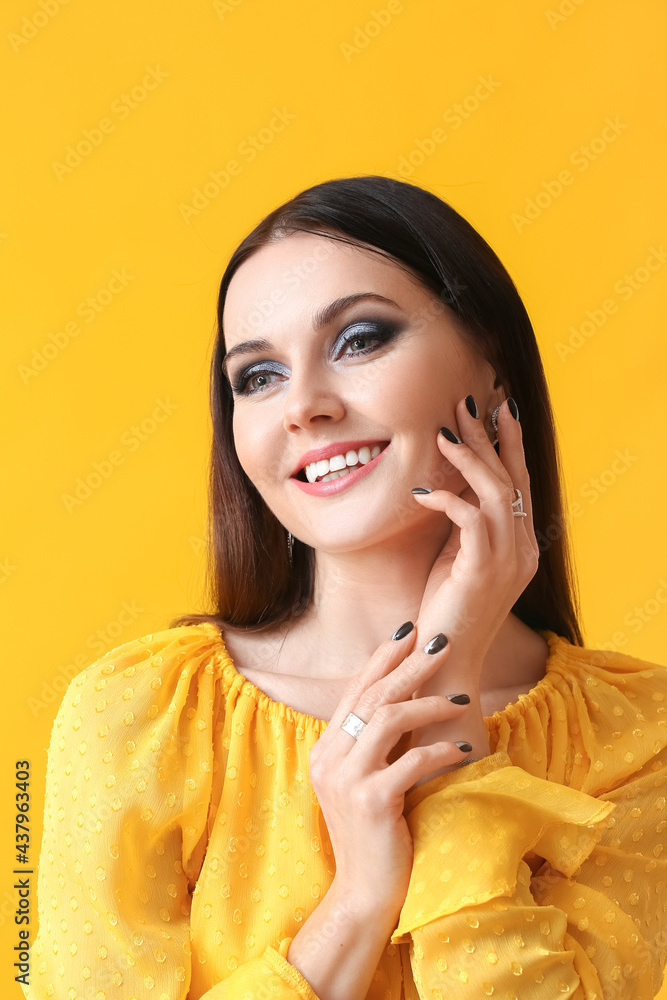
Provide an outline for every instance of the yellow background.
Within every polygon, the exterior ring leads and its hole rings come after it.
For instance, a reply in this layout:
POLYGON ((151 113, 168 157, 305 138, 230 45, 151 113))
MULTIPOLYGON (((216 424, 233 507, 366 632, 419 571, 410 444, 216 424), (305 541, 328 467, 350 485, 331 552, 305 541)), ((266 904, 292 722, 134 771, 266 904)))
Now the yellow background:
POLYGON ((207 378, 219 279, 230 252, 263 215, 308 185, 339 176, 374 173, 412 180, 452 203, 490 242, 515 279, 535 326, 553 394, 571 503, 587 643, 666 663, 667 556, 663 529, 665 472, 664 311, 667 270, 665 200, 665 6, 658 0, 521 0, 515 3, 341 0, 329 5, 248 0, 196 4, 13 1, 3 6, 2 212, 0 220, 4 314, 2 547, 0 558, 6 715, 0 785, 5 823, 0 891, 3 977, 13 962, 13 769, 16 759, 32 760, 32 852, 35 863, 41 834, 46 746, 67 677, 108 649, 166 625, 172 615, 201 606, 208 444, 207 378), (63 498, 115 452, 121 457, 87 499, 69 510, 63 498), (203 187, 234 158, 242 168, 223 185, 203 187), (141 442, 131 429, 149 418, 162 399, 164 420, 145 423, 141 442), (249 161, 247 136, 257 136, 261 150, 249 161), (274 129, 276 109, 288 120, 274 129))

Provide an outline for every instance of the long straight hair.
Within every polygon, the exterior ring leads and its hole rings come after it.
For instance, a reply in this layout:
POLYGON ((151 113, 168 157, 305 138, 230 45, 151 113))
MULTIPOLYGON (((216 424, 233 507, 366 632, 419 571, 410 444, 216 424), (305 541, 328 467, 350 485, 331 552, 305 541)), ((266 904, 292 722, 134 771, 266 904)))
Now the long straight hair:
POLYGON ((210 622, 219 626, 258 632, 295 619, 311 605, 314 591, 315 553, 310 546, 294 538, 292 568, 289 563, 286 532, 241 467, 235 448, 232 426, 234 404, 231 387, 221 367, 226 350, 222 318, 228 286, 237 269, 259 249, 294 233, 311 233, 377 252, 412 273, 440 300, 471 347, 496 370, 505 392, 518 400, 540 558, 537 572, 513 607, 514 614, 532 629, 550 629, 577 645, 584 645, 578 618, 578 595, 563 505, 561 466, 548 388, 532 324, 513 281, 493 250, 469 223, 438 196, 415 185, 382 176, 368 175, 331 180, 308 188, 270 213, 250 232, 234 252, 222 276, 217 307, 217 335, 211 363, 210 402, 213 435, 210 461, 207 586, 208 613, 187 613, 172 620, 170 627, 210 622))

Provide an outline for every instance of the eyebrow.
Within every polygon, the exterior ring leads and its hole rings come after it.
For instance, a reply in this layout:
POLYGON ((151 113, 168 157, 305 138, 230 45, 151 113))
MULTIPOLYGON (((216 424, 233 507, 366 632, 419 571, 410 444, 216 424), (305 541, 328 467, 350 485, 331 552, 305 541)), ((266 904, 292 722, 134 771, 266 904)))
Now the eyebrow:
MULTIPOLYGON (((367 292, 354 294, 336 299, 316 312, 313 317, 313 327, 318 332, 335 320, 338 316, 352 305, 361 300, 370 299, 390 304, 399 307, 395 301, 376 293, 367 292)), ((266 338, 258 338, 241 342, 231 348, 225 355, 221 366, 223 372, 227 378, 228 362, 234 357, 241 354, 250 354, 273 350, 273 345, 266 338)))

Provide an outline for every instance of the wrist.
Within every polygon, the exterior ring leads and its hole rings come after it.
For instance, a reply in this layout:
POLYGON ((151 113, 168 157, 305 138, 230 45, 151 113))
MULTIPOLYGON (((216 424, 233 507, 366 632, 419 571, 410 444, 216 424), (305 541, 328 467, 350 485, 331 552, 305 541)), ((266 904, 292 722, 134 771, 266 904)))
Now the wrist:
POLYGON ((405 899, 385 898, 374 889, 366 889, 358 884, 354 885, 346 883, 342 874, 337 873, 325 897, 332 910, 361 927, 365 927, 371 919, 376 923, 384 923, 392 930, 396 925, 405 899))

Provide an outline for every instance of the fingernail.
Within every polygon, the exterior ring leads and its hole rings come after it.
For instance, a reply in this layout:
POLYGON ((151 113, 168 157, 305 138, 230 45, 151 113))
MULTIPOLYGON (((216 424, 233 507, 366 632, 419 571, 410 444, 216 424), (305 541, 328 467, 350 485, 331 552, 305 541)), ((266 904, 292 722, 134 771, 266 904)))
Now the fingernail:
POLYGON ((475 399, 471 393, 465 397, 465 404, 469 412, 474 418, 478 418, 479 414, 475 399))
POLYGON ((447 698, 451 701, 456 704, 470 704, 470 697, 466 694, 458 694, 456 695, 448 695, 447 698))
POLYGON ((427 494, 433 492, 433 490, 429 488, 418 487, 411 490, 411 494, 427 494))
POLYGON ((469 742, 465 741, 455 741, 455 745, 464 753, 468 753, 472 751, 473 747, 469 742))
POLYGON ((461 444, 461 441, 454 432, 453 432, 446 427, 441 427, 440 431, 447 440, 453 443, 461 444))
POLYGON ((391 639, 396 641, 402 639, 410 633, 414 627, 414 624, 410 621, 408 621, 403 624, 392 634, 391 639))
POLYGON ((507 398, 508 407, 513 418, 518 421, 519 419, 519 411, 515 399, 511 396, 507 398))
POLYGON ((442 650, 447 645, 448 641, 447 637, 443 633, 439 633, 428 642, 424 649, 425 653, 434 654, 442 650))

